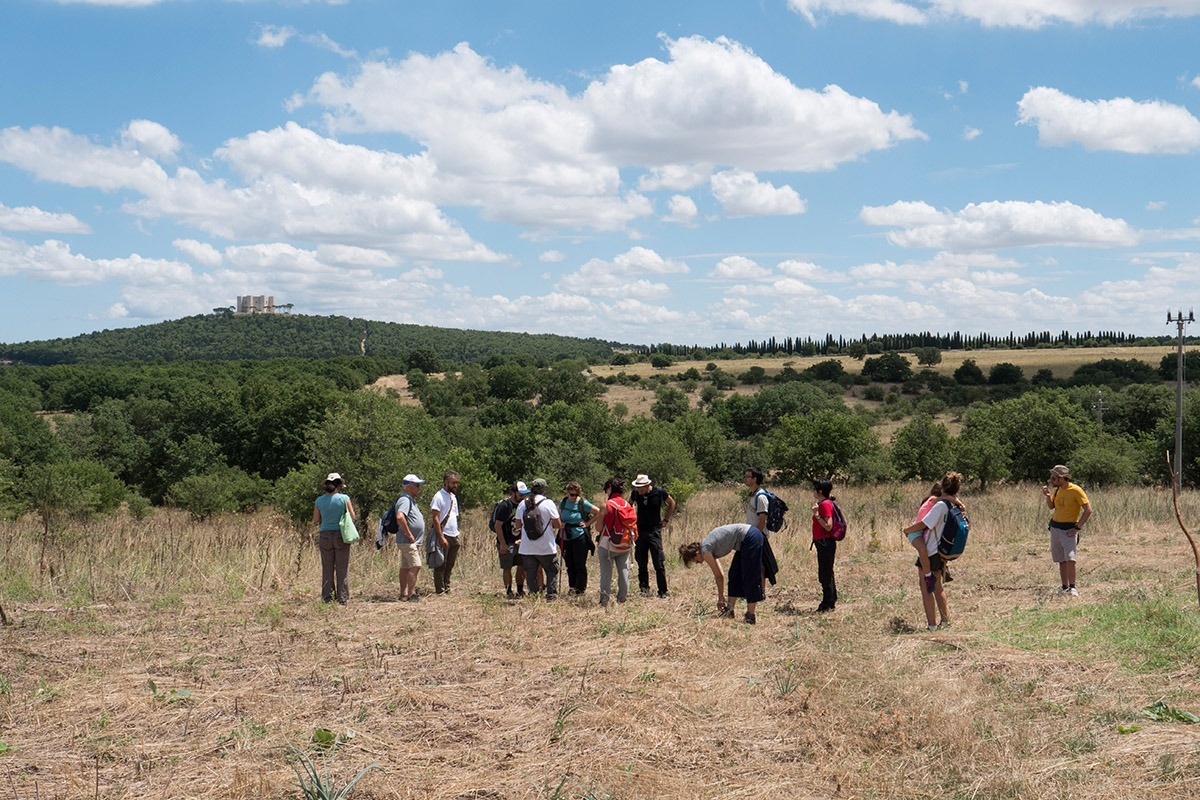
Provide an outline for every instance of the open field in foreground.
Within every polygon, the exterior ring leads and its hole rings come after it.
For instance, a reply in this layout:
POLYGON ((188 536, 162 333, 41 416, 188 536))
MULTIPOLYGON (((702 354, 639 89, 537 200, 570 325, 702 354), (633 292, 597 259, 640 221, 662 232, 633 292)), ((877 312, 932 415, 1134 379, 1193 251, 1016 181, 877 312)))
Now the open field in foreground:
MULTIPOLYGON (((264 516, 197 524, 167 512, 140 523, 123 517, 71 530, 48 551, 55 577, 38 578, 40 528, 32 519, 0 527, 0 601, 16 623, 0 631, 0 798, 285 798, 298 792, 287 744, 309 751, 321 770, 346 778, 373 764, 354 798, 1028 798, 1195 797, 1200 791, 1200 726, 1149 721, 1139 711, 1154 701, 1200 713, 1200 627, 1191 554, 1171 515, 1169 493, 1142 489, 1092 493, 1097 511, 1081 549, 1079 600, 1053 599, 1057 576, 1044 541, 1045 510, 1035 487, 1003 488, 967 499, 974 524, 972 544, 948 588, 953 625, 940 633, 924 633, 912 552, 897 531, 921 500, 921 486, 847 489, 840 498, 851 525, 836 567, 842 598, 834 614, 816 616, 815 560, 807 548, 807 495, 787 488, 794 528, 775 537, 784 571, 753 626, 716 618, 711 575, 704 569, 685 570, 669 555, 671 600, 637 599, 607 611, 596 606, 594 563, 587 602, 505 602, 479 511, 466 519, 464 562, 452 595, 397 604, 394 551, 354 550, 349 607, 319 605, 317 553, 308 541, 264 516), (311 742, 316 728, 329 729, 338 741, 324 750, 311 742)), ((722 488, 695 497, 668 535, 669 549, 740 515, 738 494, 722 488)), ((1200 521, 1200 496, 1187 495, 1184 517, 1200 521)))

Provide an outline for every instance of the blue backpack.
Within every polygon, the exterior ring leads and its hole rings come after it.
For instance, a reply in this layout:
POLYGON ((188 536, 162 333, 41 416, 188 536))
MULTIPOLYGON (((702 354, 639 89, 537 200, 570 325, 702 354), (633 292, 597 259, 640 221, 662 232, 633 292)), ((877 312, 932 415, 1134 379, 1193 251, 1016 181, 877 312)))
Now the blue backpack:
POLYGON ((956 560, 964 551, 968 540, 970 528, 970 522, 962 508, 943 498, 940 502, 947 504, 947 515, 939 541, 937 551, 944 561, 956 560))

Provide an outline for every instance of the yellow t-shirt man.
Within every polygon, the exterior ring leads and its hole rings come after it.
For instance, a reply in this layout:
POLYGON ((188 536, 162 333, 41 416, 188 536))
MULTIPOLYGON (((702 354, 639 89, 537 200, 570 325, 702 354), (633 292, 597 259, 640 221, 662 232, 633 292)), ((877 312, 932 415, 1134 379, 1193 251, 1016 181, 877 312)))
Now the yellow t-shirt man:
POLYGON ((1087 496, 1082 488, 1068 481, 1067 486, 1057 488, 1053 495, 1054 509, 1051 519, 1056 523, 1068 524, 1077 522, 1082 512, 1083 507, 1089 503, 1087 496))

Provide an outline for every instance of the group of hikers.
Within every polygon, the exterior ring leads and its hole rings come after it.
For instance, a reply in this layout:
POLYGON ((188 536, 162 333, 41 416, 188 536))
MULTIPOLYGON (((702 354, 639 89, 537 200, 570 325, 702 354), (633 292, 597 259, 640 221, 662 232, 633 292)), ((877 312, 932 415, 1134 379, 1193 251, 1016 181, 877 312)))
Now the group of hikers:
MULTIPOLYGON (((629 555, 635 556, 640 594, 652 597, 649 569, 653 565, 657 597, 669 597, 662 533, 675 514, 676 500, 644 473, 634 477, 628 499, 623 478, 613 477, 604 482, 604 500, 597 505, 583 497, 579 482, 567 482, 564 496, 558 503, 548 497, 549 484, 544 479, 512 483, 489 517, 507 598, 542 593, 547 601, 557 600, 560 587, 560 559, 565 568, 569 595, 583 596, 588 588, 588 559, 595 552, 599 565, 599 603, 608 606, 616 573, 616 603, 625 603, 629 593, 629 555)), ((715 579, 718 616, 734 618, 736 599, 745 601, 744 622, 756 624, 756 605, 765 598, 766 583, 775 583, 778 570, 770 535, 779 529, 788 506, 763 487, 764 471, 754 467, 744 470, 743 481, 749 490, 745 522, 717 526, 701 541, 678 546, 683 565, 708 564, 715 579), (726 573, 719 560, 733 554, 726 573)), ((400 601, 418 603, 417 577, 423 562, 433 570, 434 594, 448 594, 459 549, 458 473, 450 471, 429 504, 429 525, 417 499, 426 481, 414 474, 405 475, 400 496, 380 519, 375 544, 382 549, 393 534, 400 554, 400 601)), ((929 631, 951 624, 944 586, 951 580, 947 564, 963 552, 970 526, 959 492, 963 476, 949 471, 930 490, 911 524, 902 531, 917 552, 920 593, 929 631)), ((330 473, 314 506, 322 568, 322 601, 344 604, 350 599, 347 578, 350 542, 342 530, 357 517, 340 473, 330 473)), ((1085 492, 1073 482, 1066 465, 1055 465, 1041 491, 1052 514, 1048 524, 1052 559, 1058 564, 1061 584, 1058 595, 1078 596, 1075 566, 1078 537, 1093 511, 1085 492)), ((811 530, 822 594, 816 613, 834 612, 838 598, 834 569, 837 544, 845 535, 847 525, 826 478, 812 482, 811 530)))

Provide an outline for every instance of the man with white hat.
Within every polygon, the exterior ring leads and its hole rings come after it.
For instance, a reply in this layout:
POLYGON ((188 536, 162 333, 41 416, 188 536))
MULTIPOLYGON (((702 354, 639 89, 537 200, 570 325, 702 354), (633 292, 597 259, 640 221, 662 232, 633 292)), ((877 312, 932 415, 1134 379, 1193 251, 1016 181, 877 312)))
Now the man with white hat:
POLYGON ((425 527, 425 520, 416 499, 425 481, 413 473, 404 476, 402 492, 395 504, 395 514, 398 525, 396 538, 400 553, 400 569, 399 573, 401 602, 417 602, 419 598, 416 589, 417 576, 421 566, 420 547, 423 542, 425 527))
POLYGON ((1072 482, 1069 468, 1064 465, 1055 465, 1049 472, 1048 484, 1041 489, 1048 506, 1053 512, 1048 524, 1051 541, 1051 557, 1059 566, 1061 586, 1056 595, 1075 597, 1079 594, 1075 584, 1078 537, 1092 513, 1092 507, 1084 490, 1072 482))
POLYGON ((648 560, 652 560, 655 571, 658 597, 665 598, 669 596, 667 583, 663 539, 663 528, 669 524, 675 509, 675 500, 665 489, 654 486, 648 475, 640 473, 631 483, 634 488, 629 501, 636 506, 638 535, 635 545, 634 554, 638 569, 638 581, 641 594, 646 597, 650 594, 649 583, 648 560), (665 505, 666 513, 665 519, 661 513, 665 505))

